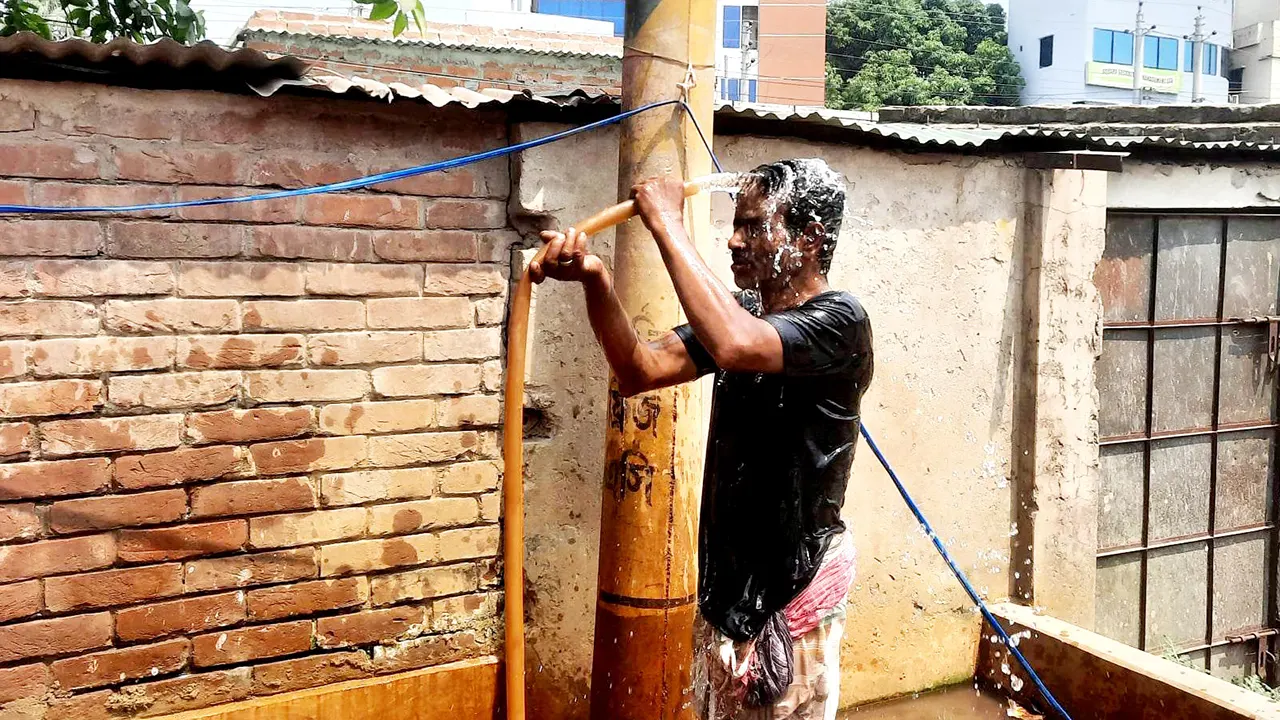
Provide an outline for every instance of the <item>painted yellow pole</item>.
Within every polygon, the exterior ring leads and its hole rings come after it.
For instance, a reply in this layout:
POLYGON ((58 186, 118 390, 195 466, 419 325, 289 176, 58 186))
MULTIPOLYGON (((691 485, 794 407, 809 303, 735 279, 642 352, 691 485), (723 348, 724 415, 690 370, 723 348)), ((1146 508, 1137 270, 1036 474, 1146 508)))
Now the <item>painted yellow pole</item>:
MULTIPOLYGON (((591 690, 591 717, 595 720, 660 720, 693 718, 691 680, 692 636, 696 607, 696 524, 704 440, 701 397, 694 383, 624 400, 610 382, 598 591, 591 690)), ((686 99, 704 130, 711 134, 714 82, 715 0, 627 0, 622 85, 624 110, 679 96, 691 70, 695 83, 686 99)), ((686 179, 711 172, 711 163, 690 121, 677 105, 632 117, 622 124, 620 138, 619 195, 626 198, 633 184, 651 176, 676 175, 686 179)), ((614 260, 616 290, 643 340, 651 339, 683 321, 679 303, 653 239, 639 220, 618 226, 614 260)), ((695 243, 710 240, 709 196, 704 193, 687 200, 686 218, 695 243)))

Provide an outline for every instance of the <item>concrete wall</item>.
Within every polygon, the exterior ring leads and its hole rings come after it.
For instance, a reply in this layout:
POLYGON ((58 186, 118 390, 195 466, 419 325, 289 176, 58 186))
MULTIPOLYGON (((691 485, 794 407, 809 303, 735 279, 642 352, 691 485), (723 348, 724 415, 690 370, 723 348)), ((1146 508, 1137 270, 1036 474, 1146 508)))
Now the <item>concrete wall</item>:
MULTIPOLYGON (((1014 360, 1026 338, 1022 322, 1027 170, 1007 159, 900 153, 777 138, 717 137, 717 151, 728 168, 740 170, 783 157, 821 156, 844 174, 850 186, 846 223, 831 275, 833 285, 855 292, 868 308, 876 334, 877 374, 863 407, 866 422, 945 541, 984 595, 1007 598, 1014 578, 1009 555, 1015 542, 1031 542, 1030 529, 1015 527, 1013 414, 1020 381, 1014 360)), ((585 709, 593 612, 606 371, 584 316, 579 289, 553 286, 538 289, 530 397, 547 416, 545 438, 530 441, 527 509, 532 705, 538 717, 581 717, 585 709)), ((843 703, 852 704, 970 678, 979 636, 979 619, 870 453, 862 447, 857 458, 844 513, 858 537, 859 567, 843 649, 843 703)), ((581 143, 546 146, 516 161, 514 201, 561 228, 614 199, 613 139, 600 134, 581 143)), ((1031 440, 1089 456, 1093 406, 1091 373, 1099 308, 1086 302, 1069 307, 1073 327, 1088 327, 1081 341, 1064 342, 1062 352, 1078 354, 1056 392, 1063 420, 1031 440)), ((1054 281, 1089 285, 1088 255, 1060 267, 1054 281)), ((732 203, 720 196, 713 203, 713 217, 722 241, 729 233, 732 203)), ((1091 585, 1059 590, 1063 603, 1093 602, 1091 585)), ((727 279, 728 252, 721 241, 709 262, 727 279)), ((1056 319, 1057 295, 1047 292, 1043 312, 1056 319)), ((1093 215, 1101 216, 1100 189, 1089 194, 1093 215)), ((523 127, 517 135, 541 135, 554 127, 523 127)), ((1101 251, 1100 232, 1085 237, 1095 255, 1101 251)), ((600 238, 595 247, 608 260, 610 238, 600 238)))

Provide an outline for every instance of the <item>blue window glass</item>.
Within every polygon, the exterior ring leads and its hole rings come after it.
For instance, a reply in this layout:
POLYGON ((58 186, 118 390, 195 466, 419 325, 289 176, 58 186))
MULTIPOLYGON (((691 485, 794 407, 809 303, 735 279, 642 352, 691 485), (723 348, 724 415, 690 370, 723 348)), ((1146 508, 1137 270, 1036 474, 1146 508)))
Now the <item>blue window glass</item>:
POLYGON ((756 102, 757 98, 757 80, 753 79, 748 80, 748 102, 756 102))
POLYGON ((734 5, 727 5, 724 7, 723 22, 723 29, 722 48, 740 48, 741 40, 741 7, 734 5))
POLYGON ((726 80, 726 91, 727 99, 735 102, 740 100, 740 80, 735 78, 731 78, 726 80))
POLYGON ((1144 39, 1144 47, 1143 66, 1147 68, 1174 70, 1178 68, 1178 55, 1179 43, 1176 39, 1146 35, 1144 39))
POLYGON ((1209 75, 1218 75, 1218 66, 1220 54, 1218 46, 1206 43, 1203 48, 1202 73, 1209 75))
POLYGON ((1093 61, 1097 62, 1132 65, 1133 60, 1134 45, 1133 35, 1127 32, 1103 29, 1094 29, 1093 61))
POLYGON ((1193 68, 1195 45, 1193 41, 1189 40, 1185 42, 1183 64, 1183 72, 1192 72, 1193 68))
POLYGON ((538 0, 535 11, 539 13, 560 15, 587 19, 607 21, 613 23, 615 35, 622 35, 624 26, 624 10, 625 0, 538 0))

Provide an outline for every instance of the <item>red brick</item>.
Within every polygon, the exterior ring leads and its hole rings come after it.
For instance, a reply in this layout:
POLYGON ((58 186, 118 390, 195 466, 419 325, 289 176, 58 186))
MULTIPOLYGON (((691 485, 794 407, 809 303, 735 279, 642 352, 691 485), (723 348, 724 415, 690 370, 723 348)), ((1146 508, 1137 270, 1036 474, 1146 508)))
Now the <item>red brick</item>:
POLYGON ((246 598, 249 616, 253 621, 272 620, 293 616, 308 615, 333 610, 363 605, 368 600, 368 582, 362 577, 334 580, 321 580, 247 591, 246 598))
POLYGON ((306 269, 306 288, 309 293, 324 295, 370 296, 385 295, 419 295, 422 286, 423 270, 417 265, 308 263, 306 269))
POLYGON ((501 507, 501 495, 498 491, 491 493, 487 493, 479 497, 480 508, 481 512, 481 521, 486 522, 496 522, 500 519, 501 507))
POLYGON ((176 447, 179 443, 183 420, 182 415, 150 415, 142 416, 57 421, 44 423, 41 427, 44 437, 42 449, 46 456, 62 456, 82 454, 148 450, 176 447))
POLYGON ((293 477, 237 482, 226 482, 194 488, 191 498, 191 517, 230 516, 310 509, 317 507, 316 493, 310 481, 304 477, 293 477))
POLYGON ((182 127, 182 117, 173 112, 163 112, 169 108, 149 102, 144 97, 102 93, 90 98, 83 98, 89 102, 65 103, 46 103, 40 109, 38 117, 42 128, 66 135, 82 135, 148 139, 172 139, 178 137, 182 127))
POLYGON ((479 462, 457 463, 440 469, 440 491, 446 494, 471 494, 491 491, 497 489, 500 478, 500 472, 497 464, 491 461, 477 461, 479 462))
POLYGON ((501 532, 497 525, 481 527, 465 528, 444 531, 439 534, 439 544, 440 560, 447 563, 462 560, 497 556, 501 546, 501 532))
POLYGON ((477 392, 480 386, 480 368, 474 365, 424 365, 377 368, 372 373, 374 390, 384 397, 404 397, 447 394, 462 394, 477 392))
MULTIPOLYGON (((121 148, 116 150, 113 157, 118 179, 163 183, 206 184, 237 185, 246 176, 248 159, 241 149, 232 150, 194 149, 176 144, 159 146, 153 144, 139 150, 121 148)), ((59 174, 58 177, 93 177, 94 175, 83 176, 59 174)))
POLYGON ((78 179, 94 179, 98 177, 98 156, 90 147, 68 143, 64 140, 50 142, 13 140, 0 143, 0 165, 8 176, 78 179))
POLYGON ((449 634, 424 636, 385 646, 381 645, 373 647, 373 665, 378 673, 396 672, 456 662, 496 652, 494 636, 490 633, 485 633, 478 637, 476 632, 468 630, 449 634))
POLYGON ((154 639, 170 635, 195 633, 240 623, 245 619, 244 594, 239 591, 158 602, 137 607, 122 609, 116 612, 115 632, 118 639, 127 642, 154 639))
POLYGON ((473 312, 470 302, 463 298, 386 298, 368 300, 368 323, 371 328, 403 329, 420 329, 464 328, 470 325, 473 312))
POLYGON ((13 341, 11 342, 0 342, 0 378, 12 378, 24 375, 28 370, 26 354, 28 343, 24 341, 13 341))
POLYGON ((0 669, 0 705, 7 703, 20 698, 43 696, 52 683, 49 668, 43 664, 36 663, 0 669))
MULTIPOLYGON (((8 460, 30 453, 36 445, 36 440, 34 434, 34 426, 29 423, 21 422, 0 424, 0 459, 8 460)), ((2 479, 0 479, 0 497, 3 497, 4 492, 2 479)))
POLYGON ((34 263, 34 285, 37 293, 46 296, 74 297, 116 295, 150 295, 171 293, 174 286, 173 272, 170 264, 155 262, 99 260, 47 260, 34 263))
POLYGON ((421 228, 421 204, 416 198, 384 195, 352 195, 318 194, 303 198, 303 219, 307 224, 386 228, 421 228))
POLYGON ((381 539, 374 539, 324 545, 320 549, 321 576, 328 576, 377 571, 400 567, 435 563, 439 561, 439 545, 437 536, 427 533, 381 539))
POLYGON ((380 364, 422 360, 422 337, 419 333, 403 332, 356 332, 352 333, 336 333, 311 336, 308 341, 308 354, 310 362, 313 366, 380 364))
POLYGON ((130 563, 161 562, 234 551, 243 548, 248 538, 247 524, 242 520, 226 521, 184 525, 176 527, 145 530, 120 530, 118 556, 121 561, 130 563))
POLYGON ((193 561, 186 564, 186 588, 189 592, 214 590, 293 581, 317 577, 318 569, 315 551, 312 547, 193 561))
POLYGON ((206 667, 238 663, 308 651, 311 647, 311 620, 299 621, 231 630, 195 637, 192 642, 192 666, 197 667, 206 667))
POLYGON ((177 360, 179 366, 200 369, 223 368, 253 368, 301 365, 303 356, 303 338, 296 335, 241 335, 215 336, 191 336, 178 338, 177 360))
POLYGON ((378 233, 373 240, 373 251, 380 259, 397 262, 471 262, 477 260, 477 240, 474 233, 462 230, 427 231, 378 233))
POLYGON ((301 295, 305 293, 303 268, 295 264, 257 262, 185 262, 180 264, 178 274, 179 294, 190 297, 217 296, 282 296, 301 295))
POLYGON ((104 306, 105 324, 108 329, 118 332, 139 334, 172 333, 231 332, 240 330, 239 306, 235 300, 210 300, 165 299, 161 300, 135 301, 108 300, 104 306))
POLYGON ((27 498, 44 498, 54 496, 90 493, 107 486, 111 479, 110 461, 106 459, 85 459, 53 462, 32 462, 17 464, 0 465, 0 500, 27 498))
POLYGON ((484 458, 489 455, 483 444, 482 437, 476 433, 467 431, 389 435, 370 437, 368 444, 369 464, 376 467, 391 467, 442 462, 451 460, 484 458))
POLYGON ((485 427, 498 425, 501 420, 501 401, 497 395, 473 395, 469 396, 444 399, 437 403, 436 425, 443 428, 466 427, 485 427))
POLYGON ((367 231, 288 226, 259 226, 252 229, 252 254, 265 257, 296 259, 300 258, 348 262, 369 262, 374 260, 371 237, 367 231))
POLYGON ((369 508, 368 531, 370 535, 406 534, 426 530, 461 526, 475 523, 479 517, 477 501, 469 497, 446 497, 374 506, 369 508))
POLYGON ((303 657, 253 666, 254 695, 266 695, 322 686, 344 681, 367 677, 372 673, 369 655, 359 651, 350 651, 303 657))
POLYGON ((429 362, 468 360, 479 360, 500 357, 502 349, 502 337, 500 328, 484 328, 478 329, 437 331, 424 333, 424 352, 423 359, 429 362))
POLYGON ((31 621, 14 625, 0 626, 0 663, 7 663, 19 660, 81 652, 108 646, 111 641, 112 620, 110 613, 101 613, 31 621))
POLYGON ((399 401, 326 405, 321 409, 319 417, 320 429, 325 433, 339 435, 388 433, 428 429, 432 426, 436 414, 435 401, 423 399, 399 401))
MULTIPOLYGON (((205 206, 196 206, 177 209, 178 216, 184 219, 202 221, 268 223, 291 223, 298 219, 298 202, 296 198, 273 199, 205 206)), ((180 186, 178 190, 178 200, 183 201, 212 198, 244 196, 264 192, 258 189, 244 188, 235 189, 213 186, 180 186)))
POLYGON ((475 563, 463 563, 454 565, 430 567, 378 576, 371 579, 371 601, 374 606, 389 605, 404 601, 419 600, 477 591, 480 583, 479 565, 475 563))
POLYGON ((396 607, 379 610, 370 610, 352 614, 321 618, 316 621, 316 637, 318 646, 322 648, 333 648, 373 643, 388 640, 393 640, 402 635, 415 636, 422 632, 425 619, 422 607, 396 607))
POLYGON ((74 220, 35 220, 27 219, 19 221, 6 220, 0 221, 0 255, 49 256, 89 256, 97 254, 102 244, 102 230, 100 224, 94 221, 74 220))
POLYGON ((254 185, 267 185, 290 188, 334 183, 350 179, 354 173, 349 162, 328 162, 321 158, 300 156, 296 153, 285 153, 281 152, 258 157, 253 165, 249 182, 254 185))
POLYGON ((65 415, 91 412, 101 404, 101 383, 97 381, 75 380, 55 380, 43 382, 35 382, 0 385, 0 417, 19 417, 65 415))
POLYGON ((41 584, 37 579, 24 582, 0 585, 0 622, 5 622, 33 615, 43 609, 41 584))
POLYGON ((22 105, 15 99, 0 105, 0 132, 9 132, 31 130, 35 129, 35 111, 33 107, 22 105))
POLYGON ((58 697, 56 694, 46 699, 48 710, 46 717, 71 718, 78 720, 117 720, 108 708, 115 693, 111 690, 106 689, 94 692, 86 692, 66 697, 58 697))
POLYGON ((246 330, 321 331, 359 329, 365 327, 365 308, 362 302, 351 300, 301 300, 297 301, 248 301, 244 303, 244 325, 246 330))
POLYGON ((263 408, 248 410, 229 410, 190 414, 187 419, 187 434, 193 443, 224 442, 244 442, 292 437, 309 432, 312 422, 312 412, 308 407, 292 408, 263 408))
POLYGON ((368 373, 361 370, 285 370, 281 371, 255 371, 246 373, 246 382, 248 397, 255 402, 294 402, 355 400, 367 395, 370 384, 368 373))
MULTIPOLYGON (((86 184, 51 182, 39 182, 33 186, 34 204, 49 206, 113 206, 163 203, 172 200, 174 192, 168 187, 126 184, 86 184)), ((143 217, 162 217, 170 214, 163 210, 132 214, 143 217)))
POLYGON ((0 542, 8 541, 16 539, 31 539, 39 536, 42 525, 34 503, 0 504, 0 542))
POLYGON ((13 303, 0 303, 0 336, 79 336, 96 334, 100 328, 97 310, 92 304, 70 301, 28 301, 13 303))
POLYGON ((53 662, 50 667, 62 690, 72 690, 117 684, 125 680, 149 677, 178 671, 184 666, 189 652, 189 640, 179 639, 150 645, 109 650, 53 662))
POLYGON ((246 474, 249 468, 247 455, 243 449, 232 445, 200 448, 185 448, 169 452, 120 457, 116 459, 115 476, 117 486, 132 489, 174 485, 246 474))
POLYGON ((314 438, 299 440, 290 440, 253 445, 250 449, 257 471, 263 475, 274 475, 345 469, 353 467, 363 462, 366 456, 365 438, 357 436, 348 437, 314 438))
POLYGON ((21 205, 30 204, 31 192, 31 183, 26 181, 6 180, 0 180, 0 203, 21 205))
POLYGON ((496 593, 479 593, 437 599, 432 601, 430 611, 432 632, 450 632, 474 626, 488 619, 495 618, 498 614, 500 594, 496 593))
POLYGON ((53 532, 62 534, 130 526, 160 524, 179 520, 185 515, 187 506, 186 492, 180 490, 163 490, 129 495, 92 497, 54 502, 49 509, 49 524, 53 532))
MULTIPOLYGON (((120 705, 128 706, 133 703, 146 709, 140 712, 140 716, 153 717, 164 717, 184 711, 205 708, 244 699, 249 695, 251 688, 251 670, 246 667, 225 671, 183 675, 165 680, 130 686, 129 694, 123 697, 121 693, 106 693, 105 716, 101 720, 117 720, 120 716, 118 712, 120 705)), ((69 712, 59 717, 74 718, 78 720, 99 720, 97 716, 89 718, 69 712)))
POLYGON ((119 408, 130 409, 144 408, 158 410, 206 407, 220 405, 236 400, 239 396, 240 376, 238 372, 215 372, 214 371, 155 375, 129 375, 110 377, 108 391, 110 402, 119 408))
POLYGON ((146 567, 111 570, 45 579, 45 607, 52 612, 93 609, 132 604, 181 594, 183 588, 182 567, 179 563, 146 567))
POLYGON ((507 212, 505 203, 498 200, 447 198, 439 198, 425 202, 425 226, 431 228, 501 228, 507 225, 507 212))
POLYGON ((156 337, 136 338, 108 336, 93 338, 44 340, 31 343, 31 363, 34 374, 41 377, 58 376, 91 375, 112 372, 128 372, 172 367, 174 360, 174 342, 172 338, 156 337))
POLYGON ((250 545, 257 550, 310 544, 358 537, 364 533, 366 526, 366 514, 364 508, 345 508, 339 509, 249 518, 250 545))
POLYGON ((509 283, 497 265, 428 265, 426 272, 424 290, 426 295, 456 296, 461 295, 493 295, 505 292, 509 283))
POLYGON ((25 261, 2 261, 0 265, 0 297, 7 298, 14 298, 27 296, 29 292, 27 279, 29 263, 25 261))

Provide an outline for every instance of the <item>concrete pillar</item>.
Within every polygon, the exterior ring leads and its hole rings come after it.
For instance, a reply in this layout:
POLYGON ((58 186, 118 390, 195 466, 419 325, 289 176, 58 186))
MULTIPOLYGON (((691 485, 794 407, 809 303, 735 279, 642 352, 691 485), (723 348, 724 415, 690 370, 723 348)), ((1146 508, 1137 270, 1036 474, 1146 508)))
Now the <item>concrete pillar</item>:
MULTIPOLYGON (((693 623, 696 611, 696 518, 704 443, 701 396, 695 383, 623 400, 612 381, 607 406, 606 462, 602 505, 598 592, 591 687, 591 717, 601 720, 650 720, 692 717, 690 667, 693 623)), ((628 0, 622 84, 624 109, 680 97, 679 85, 691 69, 697 81, 688 101, 707 135, 712 134, 715 0, 628 0)), ((621 125, 619 153, 619 197, 627 197, 633 184, 650 176, 667 174, 691 178, 711 171, 710 161, 685 113, 675 105, 640 114, 621 125)), ((634 220, 617 228, 614 264, 616 289, 643 340, 651 339, 683 321, 680 306, 653 239, 640 222, 634 220)), ((705 242, 710 236, 709 201, 705 195, 688 201, 685 216, 694 240, 705 242)))
POLYGON ((1105 244, 1107 173, 1093 170, 1026 170, 1026 176, 1023 239, 1023 323, 1018 361, 1018 387, 1014 410, 1014 519, 1018 528, 1012 549, 1013 595, 1020 602, 1044 608, 1049 614, 1087 628, 1093 627, 1099 467, 1097 439, 1098 396, 1094 364, 1100 351, 1102 305, 1092 277, 1105 244))

